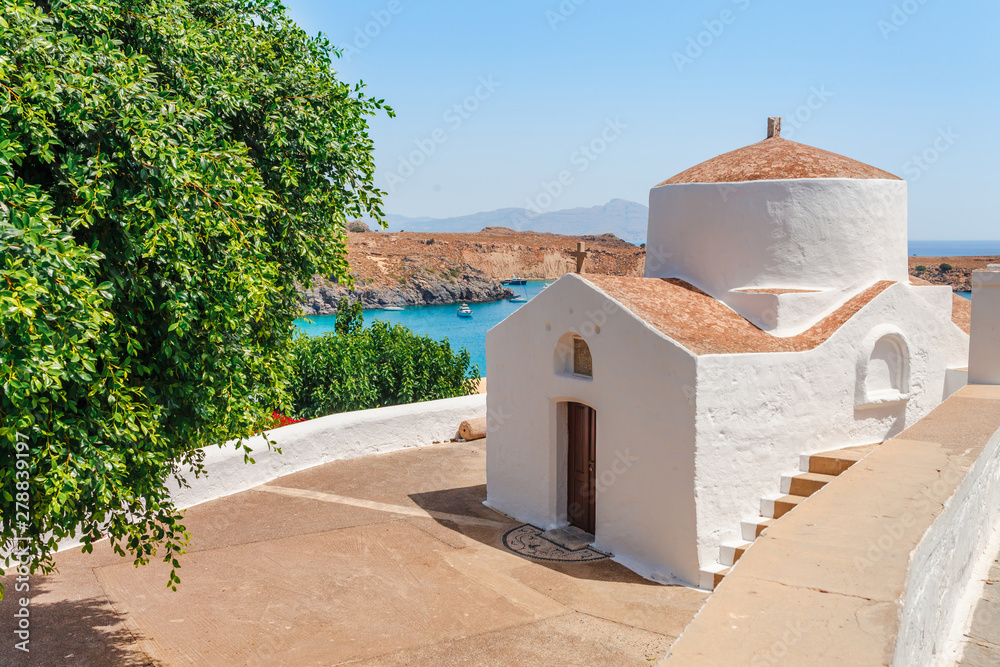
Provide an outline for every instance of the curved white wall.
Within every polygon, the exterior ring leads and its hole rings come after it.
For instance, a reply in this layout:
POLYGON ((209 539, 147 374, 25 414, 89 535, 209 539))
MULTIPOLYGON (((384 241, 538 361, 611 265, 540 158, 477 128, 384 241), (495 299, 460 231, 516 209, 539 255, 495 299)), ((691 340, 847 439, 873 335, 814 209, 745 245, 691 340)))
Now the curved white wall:
MULTIPOLYGON (((263 436, 258 435, 248 441, 255 464, 245 462, 245 452, 232 442, 204 448, 205 474, 197 478, 187 473, 188 487, 172 489, 171 496, 178 508, 183 510, 199 504, 248 490, 281 477, 326 463, 432 444, 453 439, 462 421, 486 416, 486 395, 467 396, 335 414, 309 420, 269 431, 268 435, 282 453, 269 449, 263 436)), ((59 542, 58 552, 82 545, 78 535, 59 542)), ((10 553, 0 551, 0 562, 10 553)), ((175 486, 177 481, 169 480, 168 485, 175 486)))
POLYGON ((486 397, 481 394, 328 415, 272 430, 268 434, 281 450, 281 454, 268 448, 262 435, 249 440, 255 464, 247 465, 244 461, 244 453, 232 443, 217 447, 205 447, 204 467, 207 474, 196 479, 188 477, 189 486, 172 492, 172 498, 180 509, 244 491, 286 475, 337 460, 345 460, 407 448, 424 446, 454 438, 462 421, 486 416, 486 397))
POLYGON ((489 433, 487 445, 488 504, 501 512, 546 529, 565 525, 565 448, 559 430, 565 418, 560 402, 580 401, 597 409, 597 463, 598 485, 595 547, 613 552, 617 560, 646 577, 662 581, 673 576, 695 584, 700 569, 717 561, 720 542, 740 537, 740 519, 757 515, 760 498, 778 492, 781 474, 795 471, 801 454, 880 441, 901 431, 941 402, 946 394, 946 369, 966 366, 969 340, 945 312, 908 285, 895 284, 873 300, 818 348, 803 352, 695 356, 639 319, 622 305, 576 275, 567 275, 487 333, 489 433), (907 377, 899 380, 900 395, 868 397, 863 376, 876 343, 886 335, 899 336, 907 377), (556 364, 557 348, 568 332, 579 333, 591 347, 594 379, 574 377, 567 373, 568 356, 556 364))
POLYGON ((907 186, 904 181, 844 179, 793 179, 714 184, 674 184, 651 189, 647 247, 646 277, 683 278, 738 310, 729 300, 728 291, 745 288, 797 288, 846 291, 882 280, 908 281, 907 250, 907 186))
POLYGON ((706 355, 698 358, 696 487, 698 495, 698 533, 699 555, 703 566, 716 562, 721 542, 740 538, 739 520, 757 516, 760 498, 778 492, 781 473, 798 473, 799 456, 843 447, 880 442, 901 432, 936 407, 945 398, 947 369, 966 365, 969 339, 940 309, 927 302, 910 286, 896 284, 878 296, 819 347, 803 352, 732 355, 706 355), (905 344, 907 374, 905 395, 868 397, 865 391, 865 368, 878 339, 896 334, 905 344))

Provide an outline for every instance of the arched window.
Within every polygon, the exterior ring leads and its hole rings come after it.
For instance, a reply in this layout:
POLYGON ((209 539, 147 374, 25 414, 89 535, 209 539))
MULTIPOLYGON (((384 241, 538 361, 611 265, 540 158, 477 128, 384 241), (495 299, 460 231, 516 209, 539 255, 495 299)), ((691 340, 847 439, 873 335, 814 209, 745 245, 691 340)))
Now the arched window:
POLYGON ((573 333, 567 333, 558 340, 555 353, 555 370, 557 374, 587 378, 593 378, 593 363, 590 348, 586 341, 578 335, 573 333))
POLYGON ((909 383, 910 364, 908 346, 901 333, 895 332, 873 331, 863 348, 863 357, 859 360, 858 395, 858 404, 874 406, 906 401, 909 397, 910 388, 909 383))
POLYGON ((889 335, 878 340, 869 358, 866 377, 866 392, 871 396, 889 393, 903 393, 902 387, 904 362, 901 347, 895 336, 889 335))
POLYGON ((589 377, 593 377, 593 364, 590 349, 586 341, 581 338, 577 337, 573 339, 574 352, 573 363, 573 374, 589 377))

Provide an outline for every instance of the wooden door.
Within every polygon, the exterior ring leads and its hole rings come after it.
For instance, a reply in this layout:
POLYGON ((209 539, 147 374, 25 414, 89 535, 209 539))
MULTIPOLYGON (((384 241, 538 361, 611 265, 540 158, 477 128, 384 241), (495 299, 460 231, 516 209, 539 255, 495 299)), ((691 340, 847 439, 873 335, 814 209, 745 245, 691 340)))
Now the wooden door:
POLYGON ((568 403, 568 485, 567 517, 570 524, 592 534, 595 532, 596 468, 596 411, 588 406, 578 403, 568 403))

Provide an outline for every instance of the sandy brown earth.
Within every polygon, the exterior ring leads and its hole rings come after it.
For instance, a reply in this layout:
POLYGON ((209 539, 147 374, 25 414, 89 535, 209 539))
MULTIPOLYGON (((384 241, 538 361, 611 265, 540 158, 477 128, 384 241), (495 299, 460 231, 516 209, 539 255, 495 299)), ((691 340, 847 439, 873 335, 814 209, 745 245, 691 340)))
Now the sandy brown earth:
MULTIPOLYGON (((424 277, 454 278, 466 272, 499 282, 515 274, 530 280, 553 280, 574 269, 574 260, 570 254, 582 240, 590 253, 585 264, 587 273, 623 276, 642 276, 646 250, 608 234, 597 236, 567 236, 543 233, 515 231, 497 227, 474 233, 349 233, 349 262, 358 285, 389 287, 410 279, 424 277)), ((973 257, 910 257, 909 263, 911 274, 935 284, 950 284, 958 291, 971 291, 969 285, 972 270, 1000 262, 1000 256, 977 256, 973 257), (940 266, 946 263, 953 269, 943 271, 940 266), (915 270, 920 266, 927 267, 922 271, 915 270)))
MULTIPOLYGON (((618 276, 642 276, 645 264, 645 249, 608 234, 597 236, 569 236, 489 227, 477 233, 436 233, 355 231, 348 234, 348 258, 355 283, 352 289, 318 276, 312 289, 303 292, 303 310, 308 315, 331 314, 342 297, 361 301, 368 308, 395 306, 494 301, 512 296, 499 282, 515 275, 531 280, 554 280, 575 269, 574 252, 579 241, 585 242, 589 253, 584 270, 588 273, 618 276)), ((1000 261, 1000 257, 910 257, 910 274, 933 284, 951 285, 955 292, 971 292, 971 271, 1000 261), (942 264, 951 265, 949 270, 940 269, 942 264)))
POLYGON ((954 292, 971 292, 971 274, 974 269, 986 269, 987 265, 1000 263, 1000 256, 975 256, 971 257, 909 257, 910 274, 915 277, 923 279, 933 284, 944 285, 951 285, 954 292), (952 269, 946 270, 941 268, 942 264, 950 265, 952 269), (923 266, 923 271, 917 268, 923 266))
POLYGON ((509 296, 498 282, 516 275, 531 280, 554 280, 575 269, 575 260, 570 253, 576 250, 578 241, 583 241, 590 253, 586 261, 586 272, 626 276, 641 276, 644 269, 645 250, 609 234, 597 236, 567 236, 543 233, 515 231, 494 226, 477 233, 419 233, 349 232, 348 259, 355 284, 353 291, 320 278, 314 287, 303 294, 306 314, 332 313, 340 297, 359 298, 368 307, 486 301, 492 301, 509 296))
POLYGON ((587 271, 615 275, 641 275, 645 251, 612 235, 575 237, 531 232, 520 232, 502 228, 487 228, 481 232, 468 234, 406 233, 349 233, 349 260, 352 272, 361 283, 381 283, 426 274, 446 277, 458 269, 469 268, 495 280, 507 279, 513 274, 535 280, 552 280, 571 270, 576 263, 569 253, 575 250, 577 241, 584 241, 591 253, 587 260, 587 271))

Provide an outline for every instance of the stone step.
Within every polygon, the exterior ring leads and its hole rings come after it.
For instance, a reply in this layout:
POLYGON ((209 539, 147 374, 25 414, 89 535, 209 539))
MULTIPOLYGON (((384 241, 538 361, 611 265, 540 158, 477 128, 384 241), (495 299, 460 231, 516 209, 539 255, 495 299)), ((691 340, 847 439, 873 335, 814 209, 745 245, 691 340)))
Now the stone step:
POLYGON ((775 496, 765 497, 761 499, 761 515, 767 518, 777 519, 793 509, 805 499, 805 497, 788 495, 779 495, 775 496))
POLYGON ((774 523, 774 519, 763 517, 749 519, 741 521, 741 533, 744 540, 752 541, 759 537, 765 529, 774 523))
POLYGON ((874 449, 878 445, 865 445, 809 455, 801 455, 800 468, 805 472, 837 476, 853 465, 874 449))
POLYGON ((720 564, 726 566, 730 566, 734 565, 752 544, 752 541, 732 541, 730 542, 725 542, 720 545, 720 564))
POLYGON ((788 495, 797 496, 808 497, 836 478, 836 476, 832 475, 816 473, 801 473, 796 475, 783 475, 781 478, 781 492, 788 495))
POLYGON ((710 591, 714 590, 730 570, 730 568, 718 563, 714 563, 700 570, 700 577, 699 588, 710 591))

